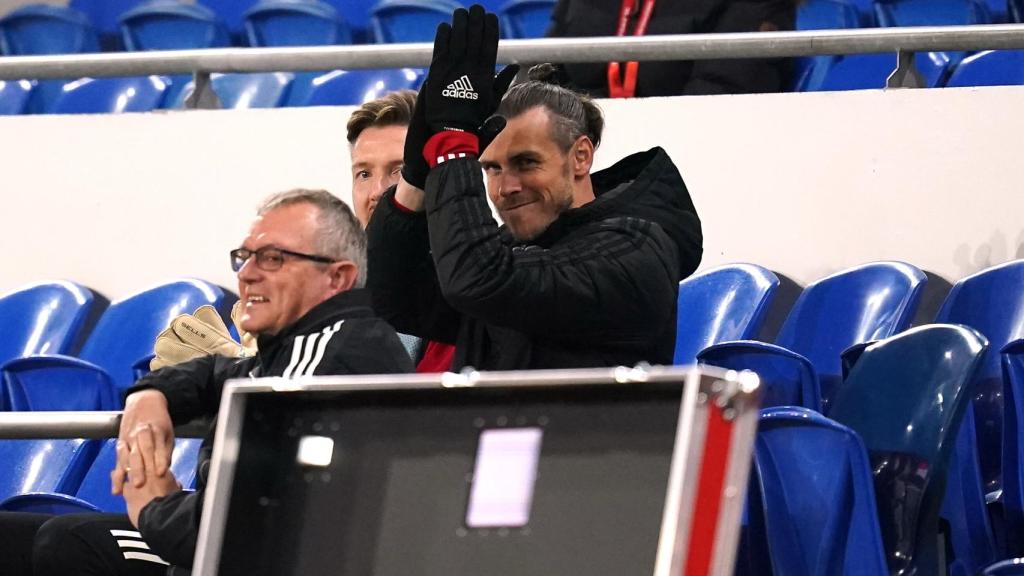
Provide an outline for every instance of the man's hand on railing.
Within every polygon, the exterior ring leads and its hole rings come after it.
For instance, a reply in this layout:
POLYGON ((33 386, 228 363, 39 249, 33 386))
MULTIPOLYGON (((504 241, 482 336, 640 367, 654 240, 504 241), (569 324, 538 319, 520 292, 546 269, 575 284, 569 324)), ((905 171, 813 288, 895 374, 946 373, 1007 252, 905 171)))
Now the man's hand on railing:
POLYGON ((130 481, 135 488, 140 488, 146 481, 147 474, 162 477, 169 471, 174 442, 174 431, 165 396, 159 390, 147 389, 128 395, 121 421, 117 446, 117 461, 111 476, 113 494, 122 494, 124 483, 130 481), (132 452, 137 454, 133 459, 129 457, 132 452))

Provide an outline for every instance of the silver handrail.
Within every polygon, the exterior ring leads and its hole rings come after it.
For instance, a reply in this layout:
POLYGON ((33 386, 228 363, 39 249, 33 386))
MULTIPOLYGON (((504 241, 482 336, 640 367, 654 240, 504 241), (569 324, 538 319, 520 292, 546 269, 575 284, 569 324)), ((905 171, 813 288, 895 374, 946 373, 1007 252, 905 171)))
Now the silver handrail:
MULTIPOLYGON (((71 412, 67 411, 43 412, 25 411, 27 412, 0 412, 0 439, 24 439, 43 438, 47 439, 68 438, 95 438, 99 439, 117 437, 122 413, 118 411, 93 411, 71 412)), ((175 428, 176 434, 181 437, 203 437, 208 430, 208 422, 194 421, 175 428)))
MULTIPOLYGON (((498 57, 500 63, 581 62, 724 59, 900 52, 943 51, 966 51, 1024 48, 1024 24, 991 25, 745 33, 665 35, 633 37, 555 38, 501 41, 498 57)), ((424 67, 429 64, 432 47, 430 43, 272 48, 241 48, 38 56, 0 57, 0 80, 63 78, 228 72, 308 71, 342 69, 424 67)))

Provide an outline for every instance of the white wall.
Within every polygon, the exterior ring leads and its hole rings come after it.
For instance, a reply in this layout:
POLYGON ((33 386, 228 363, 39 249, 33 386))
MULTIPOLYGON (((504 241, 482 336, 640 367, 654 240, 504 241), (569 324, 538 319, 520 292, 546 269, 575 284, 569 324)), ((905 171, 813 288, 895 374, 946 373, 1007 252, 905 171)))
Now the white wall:
MULTIPOLYGON (((950 281, 999 262, 1024 256, 1024 180, 1021 176, 1020 135, 1024 133, 1024 87, 945 90, 668 98, 602 102, 608 117, 605 141, 598 153, 598 165, 606 166, 629 152, 662 144, 681 168, 703 221, 705 236, 704 267, 732 261, 760 262, 801 284, 850 265, 877 259, 903 259, 950 281)), ((114 299, 175 276, 197 276, 234 289, 226 252, 240 243, 257 202, 267 194, 295 187, 323 187, 349 199, 348 152, 343 130, 351 107, 239 111, 187 111, 111 116, 0 117, 0 233, 4 256, 0 293, 42 278, 69 278, 114 299)))

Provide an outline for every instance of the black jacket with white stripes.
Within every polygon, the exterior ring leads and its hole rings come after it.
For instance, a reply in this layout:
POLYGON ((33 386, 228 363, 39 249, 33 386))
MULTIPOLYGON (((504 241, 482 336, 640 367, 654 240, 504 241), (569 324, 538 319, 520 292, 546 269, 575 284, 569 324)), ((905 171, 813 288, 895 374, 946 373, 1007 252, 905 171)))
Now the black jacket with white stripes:
MULTIPOLYGON (((301 376, 398 373, 414 371, 412 361, 392 327, 372 314, 365 290, 354 290, 339 294, 317 305, 293 325, 276 335, 258 337, 259 352, 255 357, 239 359, 213 355, 160 369, 145 376, 129 392, 152 388, 159 390, 167 397, 169 411, 175 426, 199 418, 217 416, 224 382, 230 378, 269 376, 297 377, 301 376)), ((182 491, 152 501, 141 510, 139 521, 139 531, 151 550, 174 566, 191 567, 195 550, 205 485, 209 469, 215 423, 213 422, 200 450, 197 473, 198 487, 196 492, 182 491)))
POLYGON ((700 220, 679 171, 663 149, 656 148, 624 158, 611 167, 591 174, 596 200, 563 213, 541 235, 528 242, 519 242, 493 219, 486 197, 480 164, 473 158, 449 160, 432 169, 426 182, 425 213, 410 213, 395 205, 392 188, 379 203, 368 226, 368 282, 376 311, 401 332, 457 345, 452 367, 494 370, 632 365, 640 361, 670 365, 673 359, 678 282, 696 270, 703 252, 700 220))

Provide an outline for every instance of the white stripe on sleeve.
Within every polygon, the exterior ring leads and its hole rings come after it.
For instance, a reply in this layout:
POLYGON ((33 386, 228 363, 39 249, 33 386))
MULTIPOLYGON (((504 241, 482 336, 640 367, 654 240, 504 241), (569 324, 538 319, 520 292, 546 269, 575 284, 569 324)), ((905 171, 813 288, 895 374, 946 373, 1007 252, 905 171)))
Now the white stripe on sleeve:
POLYGON ((293 372, 293 376, 300 376, 304 374, 306 368, 312 360, 316 349, 317 338, 323 335, 320 333, 314 333, 307 336, 302 356, 302 360, 295 368, 293 372))
POLYGON ((124 558, 128 560, 139 560, 166 565, 170 564, 155 554, 140 552, 124 552, 124 558))
POLYGON ((326 348, 333 335, 339 331, 344 320, 340 320, 333 325, 323 330, 323 337, 320 338, 315 357, 303 373, 303 375, 312 376, 319 365, 325 353, 326 348))
POLYGON ((285 378, 290 378, 301 356, 301 353, 305 336, 297 336, 293 342, 293 346, 292 355, 289 363, 281 376, 285 378))

